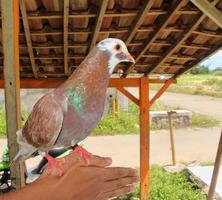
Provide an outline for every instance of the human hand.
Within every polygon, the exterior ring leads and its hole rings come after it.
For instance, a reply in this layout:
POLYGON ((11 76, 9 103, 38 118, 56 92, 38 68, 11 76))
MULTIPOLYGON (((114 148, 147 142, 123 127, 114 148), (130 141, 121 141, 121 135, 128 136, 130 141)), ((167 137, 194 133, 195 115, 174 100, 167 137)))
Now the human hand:
POLYGON ((136 170, 130 168, 114 167, 107 167, 112 163, 111 158, 105 158, 97 156, 92 155, 89 157, 89 161, 88 166, 85 162, 77 153, 71 153, 67 156, 59 159, 63 170, 63 176, 59 177, 57 172, 55 169, 50 175, 45 172, 34 184, 48 185, 48 195, 51 196, 45 199, 54 199, 54 200, 63 198, 65 200, 78 199, 85 200, 101 200, 110 198, 128 193, 134 191, 132 184, 133 183, 138 181, 138 178, 136 170))

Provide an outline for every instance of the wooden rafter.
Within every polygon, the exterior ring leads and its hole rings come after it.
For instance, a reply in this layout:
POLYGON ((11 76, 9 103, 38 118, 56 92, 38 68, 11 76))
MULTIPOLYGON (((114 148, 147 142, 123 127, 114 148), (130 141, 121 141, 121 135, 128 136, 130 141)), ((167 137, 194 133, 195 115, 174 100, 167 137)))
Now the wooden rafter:
POLYGON ((126 45, 128 45, 134 36, 138 29, 141 25, 147 15, 148 12, 155 1, 156 0, 147 0, 145 1, 144 1, 143 5, 138 13, 137 17, 134 20, 130 28, 130 30, 129 30, 125 40, 126 45))
POLYGON ((64 0, 64 14, 63 23, 64 35, 64 39, 63 37, 64 41, 64 69, 65 75, 69 75, 68 62, 68 27, 69 11, 69 2, 70 4, 69 0, 64 0))
MULTIPOLYGON (((45 13, 42 13, 38 11, 30 11, 27 16, 29 20, 30 19, 63 19, 63 12, 57 11, 49 11, 45 13)), ((115 10, 113 11, 106 11, 108 12, 104 14, 104 17, 132 17, 137 15, 137 11, 136 10, 122 9, 121 8, 121 12, 115 10)), ((70 14, 69 18, 87 18, 93 18, 97 17, 97 14, 96 13, 84 12, 80 12, 76 11, 71 13, 70 14)), ((167 11, 159 9, 151 9, 147 14, 147 16, 158 15, 164 15, 168 12, 167 11)), ((189 15, 197 14, 198 12, 198 10, 192 10, 180 9, 182 10, 178 10, 177 14, 191 14, 189 15)), ((1 15, 0 18, 1 20, 1 15)))
MULTIPOLYGON (((41 29, 39 30, 33 30, 30 32, 31 36, 39 36, 56 35, 63 35, 63 30, 61 29, 52 28, 46 25, 41 29)), ((129 30, 128 28, 124 28, 112 25, 109 29, 102 29, 98 32, 102 34, 123 33, 127 33, 129 30)), ((87 28, 88 29, 78 29, 70 30, 68 33, 68 35, 75 35, 90 34, 93 32, 91 31, 87 28)), ((167 26, 167 27, 162 30, 162 31, 167 32, 183 32, 184 30, 175 26, 167 26)), ((142 26, 135 31, 137 32, 150 32, 154 30, 153 26, 147 25, 146 26, 142 26)), ((20 32, 20 35, 23 36, 26 34, 24 32, 20 32)))
POLYGON ((222 28, 222 16, 221 11, 220 11, 213 5, 207 0, 189 0, 197 7, 207 16, 213 21, 221 28, 222 28))
MULTIPOLYGON (((155 28, 154 30, 150 35, 145 43, 144 47, 141 49, 143 49, 136 57, 135 61, 138 62, 139 60, 142 56, 149 48, 151 45, 157 38, 162 29, 166 27, 174 15, 181 7, 184 3, 184 1, 177 0, 175 4, 171 6, 167 14, 163 16, 160 20, 158 24, 155 28)), ((133 64, 127 68, 122 77, 126 77, 133 69, 135 65, 133 64)))
POLYGON ((93 33, 91 42, 90 47, 89 49, 91 50, 94 46, 96 43, 98 37, 99 31, 101 27, 104 15, 105 14, 108 3, 109 0, 100 0, 101 4, 100 6, 100 10, 96 21, 95 27, 93 33))
MULTIPOLYGON (((200 13, 193 21, 192 23, 188 25, 185 31, 180 36, 172 46, 167 50, 166 51, 161 58, 157 64, 150 68, 146 74, 150 74, 151 73, 165 62, 181 44, 189 37, 192 32, 193 31, 198 27, 200 23, 204 20, 206 16, 205 15, 200 13)), ((214 3, 215 4, 220 0, 215 0, 214 3)))
POLYGON ((34 55, 33 50, 31 38, 29 26, 27 16, 26 10, 26 6, 24 0, 20 0, 19 3, 20 1, 20 7, 23 23, 25 36, 28 49, 30 61, 31 61, 32 70, 35 78, 38 78, 38 75, 35 63, 34 55))

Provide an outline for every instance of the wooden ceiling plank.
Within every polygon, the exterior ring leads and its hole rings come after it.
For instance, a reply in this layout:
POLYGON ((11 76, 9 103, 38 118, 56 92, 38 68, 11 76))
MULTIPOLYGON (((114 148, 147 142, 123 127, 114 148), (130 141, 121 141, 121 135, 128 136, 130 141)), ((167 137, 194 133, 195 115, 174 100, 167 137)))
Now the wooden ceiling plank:
POLYGON ((100 0, 101 2, 100 9, 96 22, 92 37, 91 43, 89 49, 90 50, 95 46, 98 36, 102 23, 107 7, 108 3, 109 0, 100 0))
MULTIPOLYGON (((137 56, 135 60, 137 63, 139 60, 142 56, 148 49, 151 45, 157 38, 159 34, 162 30, 162 29, 166 28, 169 22, 172 18, 174 16, 184 3, 184 1, 177 0, 175 4, 171 6, 167 14, 162 17, 154 29, 154 30, 150 35, 145 43, 144 48, 143 46, 142 50, 137 56)), ((131 64, 126 70, 123 75, 124 79, 134 68, 135 64, 131 64)))
POLYGON ((70 4, 69 0, 64 0, 64 16, 63 21, 64 37, 63 36, 64 44, 64 71, 65 75, 69 75, 68 60, 68 28, 69 12, 69 4, 70 4))
POLYGON ((137 31, 143 22, 145 18, 146 17, 148 12, 151 8, 153 4, 156 1, 154 0, 147 0, 145 1, 144 2, 142 7, 141 5, 141 8, 138 12, 138 14, 136 18, 134 20, 129 30, 125 40, 126 45, 128 45, 135 35, 137 31))
MULTIPOLYGON (((181 35, 176 41, 163 55, 157 64, 152 67, 148 70, 146 74, 149 74, 153 72, 167 60, 169 56, 171 56, 176 49, 186 40, 205 18, 206 16, 203 14, 199 14, 199 16, 190 24, 187 27, 181 35)), ((215 5, 219 0, 214 0, 213 4, 215 5)))
POLYGON ((24 0, 20 0, 19 3, 20 1, 20 9, 22 17, 22 18, 24 29, 25 36, 28 49, 30 61, 31 61, 31 65, 33 73, 35 78, 38 78, 38 75, 35 63, 34 55, 33 50, 31 37, 30 32, 28 20, 27 18, 26 7, 24 0))
POLYGON ((213 21, 221 28, 222 28, 222 15, 221 11, 220 11, 213 5, 207 0, 189 0, 198 8, 207 16, 213 21))

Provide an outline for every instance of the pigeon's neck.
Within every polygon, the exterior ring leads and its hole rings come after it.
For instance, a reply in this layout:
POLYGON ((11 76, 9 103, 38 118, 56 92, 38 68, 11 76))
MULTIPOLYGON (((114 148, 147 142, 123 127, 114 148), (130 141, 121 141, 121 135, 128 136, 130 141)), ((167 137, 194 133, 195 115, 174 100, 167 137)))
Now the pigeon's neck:
POLYGON ((109 66, 110 55, 109 53, 104 51, 100 51, 96 48, 95 47, 80 65, 74 72, 70 77, 69 80, 75 82, 90 82, 91 85, 94 81, 95 84, 100 82, 107 83, 108 83, 110 77, 109 66))
POLYGON ((111 75, 110 75, 108 67, 110 58, 110 54, 108 52, 102 51, 95 47, 88 55, 85 59, 73 73, 69 78, 69 79, 62 84, 57 90, 57 92, 62 93, 66 91, 69 89, 74 90, 81 85, 81 88, 83 85, 85 89, 89 91, 93 88, 98 87, 98 89, 103 90, 107 88, 109 80, 111 75))

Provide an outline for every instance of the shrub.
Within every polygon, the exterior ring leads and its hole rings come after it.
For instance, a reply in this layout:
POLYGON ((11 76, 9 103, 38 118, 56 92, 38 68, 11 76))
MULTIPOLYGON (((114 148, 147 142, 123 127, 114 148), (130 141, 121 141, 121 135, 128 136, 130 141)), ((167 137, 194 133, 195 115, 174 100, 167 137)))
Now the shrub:
MULTIPOLYGON (((185 172, 172 173, 168 172, 167 172, 159 166, 152 166, 151 170, 150 191, 150 196, 147 200, 206 200, 206 195, 202 192, 199 189, 195 183, 189 181, 185 172)), ((136 190, 136 192, 127 195, 123 197, 117 198, 119 200, 129 200, 133 198, 131 197, 139 197, 139 190, 137 185, 136 190)))

